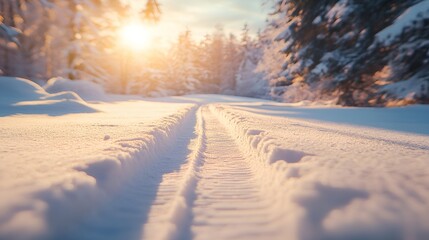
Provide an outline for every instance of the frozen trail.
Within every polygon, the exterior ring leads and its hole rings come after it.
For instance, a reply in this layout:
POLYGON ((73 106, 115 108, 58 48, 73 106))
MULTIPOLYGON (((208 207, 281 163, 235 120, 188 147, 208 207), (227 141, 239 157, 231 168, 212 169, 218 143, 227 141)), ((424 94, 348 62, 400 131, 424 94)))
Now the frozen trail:
POLYGON ((176 231, 177 225, 174 221, 174 215, 177 210, 177 199, 181 194, 181 189, 183 184, 184 178, 191 167, 192 162, 188 161, 188 155, 192 155, 194 150, 190 147, 195 146, 196 136, 195 128, 196 120, 194 115, 191 122, 186 123, 186 127, 184 129, 183 136, 179 137, 177 143, 173 146, 171 151, 166 155, 158 169, 162 174, 155 198, 151 204, 146 221, 143 227, 143 232, 140 239, 169 239, 172 232, 176 231), (166 171, 166 169, 170 169, 172 171, 166 171))
POLYGON ((261 100, 229 96, 199 95, 147 100, 87 104, 101 111, 89 114, 67 114, 63 116, 33 115, 11 115, 0 119, 0 239, 45 240, 177 240, 248 239, 293 240, 392 239, 429 240, 429 130, 427 106, 381 109, 298 106, 261 100))
POLYGON ((191 227, 191 231, 194 239, 234 239, 259 238, 269 235, 267 228, 262 227, 270 218, 270 205, 263 196, 261 187, 248 161, 241 153, 237 144, 217 118, 205 106, 202 111, 205 124, 203 129, 206 137, 205 142, 206 146, 204 152, 203 163, 199 170, 199 174, 200 178, 195 190, 196 197, 192 211, 193 219, 191 227))
MULTIPOLYGON (((197 239, 292 239, 308 240, 317 239, 347 239, 329 225, 332 220, 339 224, 355 224, 335 219, 343 210, 365 212, 373 204, 391 207, 397 204, 390 196, 413 205, 418 214, 403 212, 409 222, 414 215, 424 220, 426 191, 421 191, 427 178, 424 172, 427 153, 427 138, 415 136, 411 138, 403 134, 355 129, 349 126, 336 126, 257 114, 242 108, 216 104, 208 104, 193 107, 188 116, 177 122, 177 132, 168 136, 172 140, 165 143, 165 147, 159 147, 157 142, 152 148, 158 149, 153 157, 132 176, 120 185, 120 191, 110 196, 82 223, 64 239, 156 239, 165 240, 197 239), (399 164, 405 160, 421 167, 418 171, 402 171, 407 167, 399 164), (404 156, 395 160, 395 148, 404 156), (386 191, 385 197, 379 191, 386 191), (406 198, 411 194, 413 199, 406 198)), ((373 239, 353 233, 351 239, 373 239)), ((390 232, 381 228, 381 236, 390 232)))
POLYGON ((178 127, 177 137, 170 142, 170 144, 152 159, 144 167, 137 169, 137 174, 131 177, 120 187, 120 191, 109 197, 109 200, 102 204, 93 212, 89 214, 87 219, 65 236, 61 235, 56 237, 58 239, 101 239, 105 240, 128 239, 166 239, 171 228, 175 227, 171 219, 171 212, 174 211, 176 198, 181 187, 182 180, 189 168, 189 164, 186 157, 194 151, 188 147, 193 145, 196 135, 195 131, 196 121, 195 109, 188 116, 178 127))
POLYGON ((262 192, 262 186, 254 173, 254 169, 250 163, 242 154, 236 142, 207 106, 202 106, 196 113, 194 127, 187 126, 188 146, 185 147, 183 143, 172 148, 170 161, 178 161, 184 163, 178 171, 164 175, 148 215, 147 221, 144 227, 142 239, 246 239, 250 236, 254 239, 262 239, 266 236, 272 234, 271 229, 268 225, 274 214, 271 203, 267 201, 262 192), (188 149, 188 154, 185 159, 180 159, 183 155, 173 155, 181 148, 188 149))

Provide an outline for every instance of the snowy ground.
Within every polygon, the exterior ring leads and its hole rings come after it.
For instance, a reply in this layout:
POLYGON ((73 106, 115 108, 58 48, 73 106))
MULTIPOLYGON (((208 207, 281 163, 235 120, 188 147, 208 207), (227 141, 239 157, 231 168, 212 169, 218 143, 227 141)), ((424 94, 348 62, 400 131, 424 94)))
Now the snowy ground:
POLYGON ((296 106, 255 99, 225 96, 207 95, 124 101, 118 97, 109 97, 110 102, 86 102, 73 93, 48 94, 36 86, 29 86, 26 93, 0 90, 0 96, 5 96, 0 107, 0 239, 304 239, 429 239, 429 106, 379 109, 371 108, 344 108, 324 106, 296 106))

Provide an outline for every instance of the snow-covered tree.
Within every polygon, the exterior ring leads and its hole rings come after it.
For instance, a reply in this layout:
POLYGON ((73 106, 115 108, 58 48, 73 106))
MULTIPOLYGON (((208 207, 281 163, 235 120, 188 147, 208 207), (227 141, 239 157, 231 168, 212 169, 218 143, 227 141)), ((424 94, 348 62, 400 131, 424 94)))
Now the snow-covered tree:
POLYGON ((266 79, 264 79, 264 75, 257 71, 257 67, 262 57, 262 53, 261 42, 259 42, 259 39, 252 39, 249 34, 249 29, 247 24, 245 24, 241 34, 241 55, 240 59, 241 61, 237 69, 236 78, 236 84, 235 93, 240 96, 257 97, 263 97, 266 95, 268 86, 266 79))
POLYGON ((389 80, 397 81, 413 74, 417 68, 424 68, 427 56, 418 52, 424 52, 426 48, 423 43, 427 37, 425 29, 427 18, 423 16, 425 11, 423 7, 427 1, 411 0, 412 1, 384 0, 376 1, 336 0, 306 1, 298 0, 283 0, 277 2, 273 17, 269 26, 263 33, 272 41, 264 45, 264 56, 258 69, 265 73, 274 89, 273 93, 288 101, 311 100, 330 98, 336 98, 341 105, 365 105, 384 104, 389 100, 383 98, 378 77, 388 64, 396 67, 389 80), (402 33, 402 39, 397 38, 386 45, 378 40, 377 34, 385 31, 401 17, 404 12, 413 12, 412 7, 420 3, 419 19, 414 27, 409 26, 406 30, 400 30, 396 27, 392 27, 402 33), (279 59, 279 53, 283 60, 281 71, 268 65, 271 59, 279 59), (276 52, 275 41, 282 45, 280 52, 276 52), (411 49, 420 49, 414 54, 410 54, 411 49))
POLYGON ((230 34, 228 40, 226 41, 224 53, 223 69, 222 72, 223 72, 220 87, 221 93, 226 94, 231 94, 231 95, 235 94, 236 88, 236 78, 238 70, 242 61, 242 57, 243 57, 241 48, 235 35, 230 34))
POLYGON ((384 60, 387 64, 383 70, 387 74, 386 78, 379 81, 380 89, 377 91, 381 93, 381 101, 388 101, 391 99, 397 99, 401 101, 429 103, 429 5, 429 1, 410 1, 407 8, 394 20, 392 24, 377 33, 376 38, 378 48, 389 53, 385 55, 384 60))
POLYGON ((223 73, 223 65, 225 50, 225 36, 223 28, 221 25, 218 25, 213 33, 211 38, 211 42, 207 50, 210 55, 208 70, 209 72, 209 81, 208 83, 212 85, 211 91, 214 93, 218 93, 220 90, 220 85, 222 81, 223 73))
POLYGON ((199 87, 199 79, 196 78, 198 73, 198 69, 195 63, 195 56, 196 46, 192 39, 191 32, 190 30, 187 30, 179 35, 177 44, 173 48, 171 52, 172 54, 172 58, 171 62, 172 66, 170 73, 174 73, 170 78, 169 84, 175 89, 177 94, 182 95, 188 93, 194 93, 199 87))
POLYGON ((108 5, 106 2, 98 0, 72 0, 74 1, 69 1, 67 5, 62 5, 63 9, 69 17, 68 23, 69 43, 66 49, 66 55, 67 63, 66 74, 69 79, 82 79, 82 78, 96 82, 102 81, 103 76, 108 75, 104 69, 100 68, 95 58, 101 55, 103 51, 103 46, 99 43, 99 39, 102 39, 103 30, 107 27, 106 24, 100 23, 101 18, 103 22, 107 20, 103 12, 107 9, 108 5))

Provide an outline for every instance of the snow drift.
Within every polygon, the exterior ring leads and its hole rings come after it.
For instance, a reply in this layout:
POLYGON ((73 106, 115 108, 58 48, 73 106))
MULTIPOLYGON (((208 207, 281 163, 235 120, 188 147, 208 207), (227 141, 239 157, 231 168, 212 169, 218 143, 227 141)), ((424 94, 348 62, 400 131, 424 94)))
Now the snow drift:
MULTIPOLYGON (((148 172, 153 171, 153 163, 158 161, 161 154, 167 151, 180 135, 183 123, 189 121, 195 110, 194 104, 157 104, 154 111, 137 111, 154 105, 154 103, 123 102, 119 104, 100 103, 101 113, 59 116, 9 117, 0 118, 0 131, 2 135, 0 142, 2 148, 0 172, 0 196, 8 196, 0 200, 0 239, 108 239, 105 237, 123 233, 122 229, 108 227, 110 218, 105 218, 103 214, 113 214, 112 218, 124 216, 105 206, 122 197, 123 191, 132 190, 132 182, 142 175, 146 177, 148 172), (81 233, 92 233, 82 237, 81 233)), ((138 221, 122 225, 131 232, 131 225, 139 230, 138 221)), ((43 96, 43 91, 34 84, 29 88, 35 90, 43 96)), ((141 189, 141 184, 135 189, 141 189)), ((136 203, 135 207, 142 207, 136 203)), ((117 239, 131 239, 127 237, 117 239)))
POLYGON ((262 111, 258 114, 225 105, 212 105, 210 109, 221 121, 241 147, 241 151, 246 154, 261 182, 265 184, 266 194, 281 200, 275 203, 279 214, 276 219, 283 224, 283 235, 290 239, 425 239, 429 236, 428 199, 427 176, 424 172, 427 166, 429 137, 365 128, 273 116, 269 116, 269 111, 262 111))
POLYGON ((59 92, 55 94, 49 94, 42 88, 38 85, 26 79, 10 77, 0 77, 0 116, 15 114, 40 114, 59 115, 71 113, 85 113, 96 112, 97 110, 89 106, 74 92, 59 92))
POLYGON ((107 98, 103 88, 99 85, 95 83, 83 80, 71 80, 63 78, 51 78, 43 88, 50 93, 56 93, 66 91, 71 91, 76 93, 82 98, 87 101, 103 101, 107 100, 107 98))

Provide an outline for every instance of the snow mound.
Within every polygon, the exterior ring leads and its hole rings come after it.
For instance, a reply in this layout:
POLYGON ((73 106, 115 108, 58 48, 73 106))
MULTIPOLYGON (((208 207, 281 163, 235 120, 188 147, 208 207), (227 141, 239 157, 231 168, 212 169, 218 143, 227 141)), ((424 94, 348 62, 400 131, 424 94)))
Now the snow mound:
POLYGON ((103 88, 99 85, 95 83, 83 80, 71 80, 63 78, 51 78, 43 88, 49 93, 56 93, 66 91, 71 91, 76 93, 82 98, 87 101, 105 101, 107 98, 103 88))
POLYGON ((48 94, 43 88, 31 81, 26 79, 11 77, 0 77, 0 116, 19 114, 44 114, 55 115, 71 113, 87 112, 94 112, 98 111, 90 107, 74 92, 61 92, 54 94, 48 94))
POLYGON ((39 99, 46 95, 46 93, 41 87, 34 83, 30 81, 24 79, 18 78, 0 77, 0 104, 5 105, 27 100, 34 100, 39 99))

